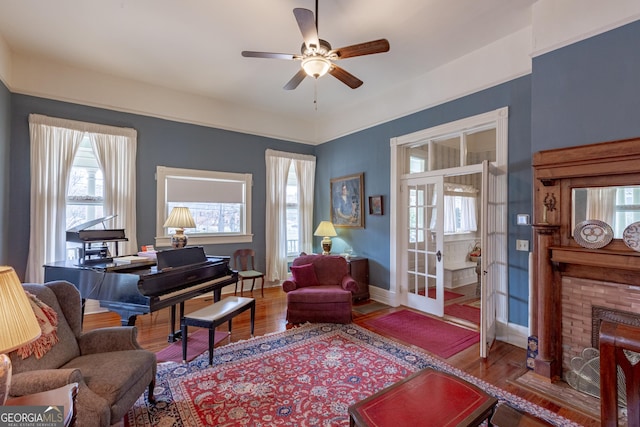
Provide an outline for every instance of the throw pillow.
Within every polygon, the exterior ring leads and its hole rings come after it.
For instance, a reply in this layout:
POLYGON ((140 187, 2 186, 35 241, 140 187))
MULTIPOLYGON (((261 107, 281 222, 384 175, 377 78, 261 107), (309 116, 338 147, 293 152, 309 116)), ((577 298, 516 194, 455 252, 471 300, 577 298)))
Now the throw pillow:
POLYGON ((42 358, 58 341, 57 330, 58 321, 57 314, 54 310, 39 299, 34 295, 25 291, 28 297, 41 329, 41 334, 38 339, 21 347, 16 352, 23 360, 33 354, 38 359, 42 358))
POLYGON ((295 282, 298 287, 315 286, 319 284, 318 281, 313 264, 306 264, 302 265, 296 266, 291 266, 290 268, 295 282))

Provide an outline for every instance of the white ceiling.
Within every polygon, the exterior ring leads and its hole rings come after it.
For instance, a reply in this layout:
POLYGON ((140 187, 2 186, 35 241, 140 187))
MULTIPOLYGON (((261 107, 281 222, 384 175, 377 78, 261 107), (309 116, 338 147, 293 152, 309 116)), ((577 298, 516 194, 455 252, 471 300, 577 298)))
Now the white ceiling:
MULTIPOLYGON (((390 52, 340 60, 339 65, 365 82, 360 88, 353 90, 328 74, 316 82, 308 76, 295 91, 286 91, 281 88, 298 70, 300 62, 271 59, 243 58, 241 50, 298 53, 303 40, 292 12, 295 6, 315 10, 314 0, 11 0, 0 0, 0 33, 12 55, 54 62, 210 98, 238 109, 260 110, 292 120, 312 121, 319 126, 331 116, 353 117, 353 123, 364 123, 358 114, 366 114, 367 109, 360 107, 380 104, 404 82, 415 80, 441 66, 530 25, 532 0, 319 0, 319 36, 336 48, 386 37, 391 45, 390 52), (317 92, 317 110, 314 105, 314 92, 317 92)), ((407 112, 385 111, 378 121, 389 120, 407 112)))

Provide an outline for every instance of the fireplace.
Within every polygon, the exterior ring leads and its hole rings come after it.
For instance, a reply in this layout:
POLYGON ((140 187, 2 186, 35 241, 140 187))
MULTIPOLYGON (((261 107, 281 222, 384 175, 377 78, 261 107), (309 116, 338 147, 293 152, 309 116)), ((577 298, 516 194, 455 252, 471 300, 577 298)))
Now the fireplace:
POLYGON ((599 348, 598 335, 600 328, 600 323, 604 320, 629 325, 640 326, 640 287, 609 282, 599 281, 569 277, 563 277, 562 282, 562 367, 565 374, 570 368, 572 358, 580 355, 584 349, 588 347, 599 348))
POLYGON ((574 356, 579 356, 584 348, 594 346, 593 336, 599 333, 597 326, 603 319, 592 319, 593 312, 604 315, 606 320, 629 320, 628 314, 640 313, 640 252, 630 249, 620 238, 615 238, 603 247, 582 247, 573 237, 575 214, 574 210, 573 189, 636 185, 640 182, 640 138, 634 139, 543 151, 535 154, 533 159, 534 175, 533 233, 534 237, 533 265, 532 334, 538 336, 538 353, 534 366, 536 374, 554 381, 562 378, 574 356))

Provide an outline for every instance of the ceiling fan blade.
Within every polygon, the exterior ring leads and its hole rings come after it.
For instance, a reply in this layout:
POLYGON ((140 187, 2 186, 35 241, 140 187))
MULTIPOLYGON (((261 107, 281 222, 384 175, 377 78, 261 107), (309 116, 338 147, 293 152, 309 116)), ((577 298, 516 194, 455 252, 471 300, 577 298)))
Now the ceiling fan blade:
POLYGON ((241 53, 243 57, 266 58, 280 59, 291 60, 295 59, 299 55, 280 53, 263 52, 247 51, 242 51, 241 53))
POLYGON ((301 68, 293 77, 283 88, 286 90, 291 90, 296 89, 298 85, 302 82, 307 75, 305 71, 301 68))
POLYGON ((350 73, 340 67, 333 64, 329 71, 330 74, 348 86, 353 89, 360 87, 363 83, 362 81, 350 73))
POLYGON ((337 59, 341 59, 372 54, 381 53, 389 51, 390 47, 388 40, 384 39, 381 39, 367 42, 344 47, 332 51, 337 55, 337 59))
POLYGON ((307 9, 301 8, 294 8, 293 12, 303 37, 304 42, 308 49, 319 49, 319 39, 316 26, 315 24, 313 12, 307 9))

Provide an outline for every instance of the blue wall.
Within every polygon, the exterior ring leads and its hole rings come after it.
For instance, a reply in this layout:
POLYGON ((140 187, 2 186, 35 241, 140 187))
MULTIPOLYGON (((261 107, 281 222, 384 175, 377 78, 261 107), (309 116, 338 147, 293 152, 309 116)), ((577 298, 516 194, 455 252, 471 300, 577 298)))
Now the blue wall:
POLYGON ((63 118, 102 124, 134 128, 138 131, 137 172, 137 244, 154 244, 156 216, 156 191, 155 172, 158 165, 176 167, 253 174, 253 200, 252 231, 254 235, 253 243, 238 245, 218 245, 204 247, 209 255, 229 255, 239 247, 251 247, 256 250, 256 268, 265 270, 265 205, 266 181, 265 150, 269 148, 297 153, 312 154, 314 147, 307 145, 155 118, 22 95, 13 94, 11 104, 12 125, 11 130, 11 195, 9 219, 13 234, 19 238, 12 238, 12 251, 6 255, 7 263, 15 268, 20 276, 24 277, 28 252, 29 230, 29 185, 30 179, 28 114, 34 113, 63 118))
POLYGON ((532 152, 549 149, 631 138, 640 136, 640 20, 630 24, 536 58, 533 62, 532 97, 532 152))
MULTIPOLYGON (((515 251, 515 239, 530 238, 530 227, 515 226, 515 214, 531 212, 530 118, 531 92, 531 76, 526 76, 483 91, 326 143, 316 149, 317 158, 316 191, 315 197, 316 215, 319 219, 328 218, 330 209, 329 184, 331 178, 363 172, 365 200, 370 195, 382 194, 385 202, 384 211, 389 213, 390 179, 390 138, 508 106, 509 110, 509 219, 513 218, 509 225, 509 304, 513 315, 511 321, 526 325, 528 309, 528 253, 515 251)), ((338 229, 339 237, 334 239, 335 252, 341 252, 345 246, 351 246, 356 254, 370 258, 370 282, 384 289, 390 289, 389 261, 390 257, 389 236, 390 227, 388 214, 381 216, 372 216, 365 214, 365 229, 338 229)))
POLYGON ((10 172, 9 164, 10 158, 10 106, 11 94, 4 85, 0 81, 0 265, 4 265, 3 260, 6 259, 10 242, 8 235, 9 231, 9 192, 10 184, 9 180, 10 172))

